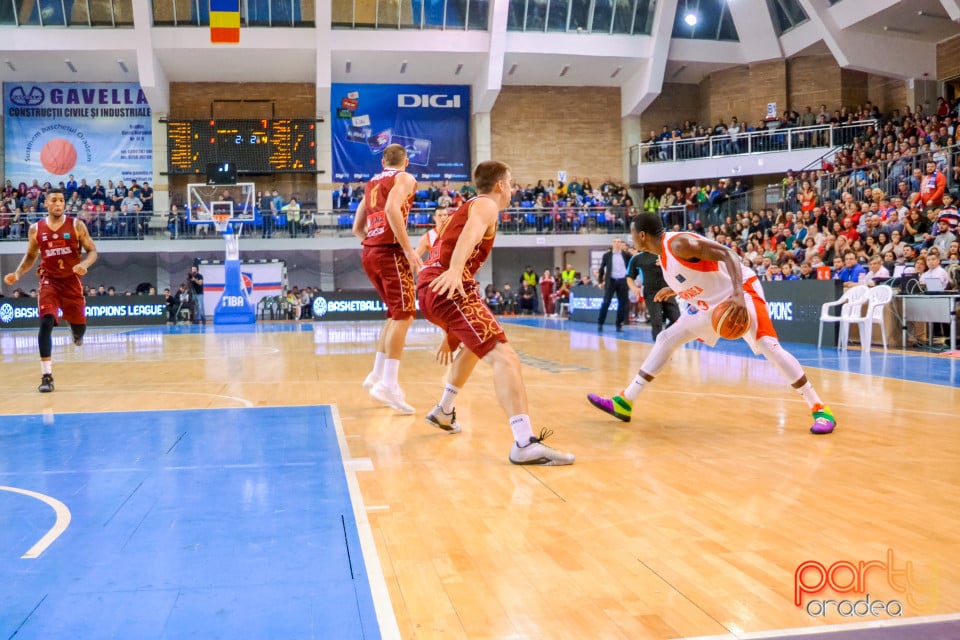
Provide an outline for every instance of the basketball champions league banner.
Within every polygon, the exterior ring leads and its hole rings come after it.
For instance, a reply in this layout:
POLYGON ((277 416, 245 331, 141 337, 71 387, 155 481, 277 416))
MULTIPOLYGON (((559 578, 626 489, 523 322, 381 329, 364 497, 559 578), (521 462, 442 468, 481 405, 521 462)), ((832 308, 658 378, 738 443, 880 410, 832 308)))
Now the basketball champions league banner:
POLYGON ((151 109, 138 83, 4 83, 5 159, 5 178, 14 184, 50 181, 55 186, 72 174, 76 180, 85 179, 91 186, 98 177, 105 186, 108 180, 153 181, 151 109))
POLYGON ((451 85, 410 85, 332 84, 331 96, 333 165, 333 180, 339 182, 365 181, 381 170, 382 150, 392 143, 401 144, 406 148, 409 160, 408 171, 419 181, 436 180, 469 181, 471 177, 470 154, 470 87, 451 85))

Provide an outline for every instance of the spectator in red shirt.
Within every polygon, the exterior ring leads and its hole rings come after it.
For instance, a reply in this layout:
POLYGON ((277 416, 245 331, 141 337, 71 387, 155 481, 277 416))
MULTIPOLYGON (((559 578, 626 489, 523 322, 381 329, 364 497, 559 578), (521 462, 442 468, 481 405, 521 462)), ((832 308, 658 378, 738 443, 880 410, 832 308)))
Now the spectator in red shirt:
POLYGON ((849 239, 851 243, 856 240, 861 239, 860 234, 856 228, 853 220, 850 216, 843 219, 843 229, 840 235, 841 235, 849 239))
POLYGON ((944 175, 936 170, 936 162, 929 160, 926 164, 926 173, 921 180, 919 192, 914 195, 914 201, 915 206, 920 206, 924 208, 941 206, 943 196, 946 186, 946 179, 944 175))

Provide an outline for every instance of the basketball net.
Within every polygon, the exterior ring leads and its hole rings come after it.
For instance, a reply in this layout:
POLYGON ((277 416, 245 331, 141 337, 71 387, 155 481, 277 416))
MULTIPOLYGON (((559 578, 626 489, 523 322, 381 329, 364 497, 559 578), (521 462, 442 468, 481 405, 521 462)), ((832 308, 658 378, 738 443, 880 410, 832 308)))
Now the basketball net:
POLYGON ((239 260, 239 252, 237 236, 242 228, 242 223, 235 223, 231 226, 231 215, 215 213, 213 216, 213 222, 218 232, 224 237, 226 248, 226 260, 239 260))

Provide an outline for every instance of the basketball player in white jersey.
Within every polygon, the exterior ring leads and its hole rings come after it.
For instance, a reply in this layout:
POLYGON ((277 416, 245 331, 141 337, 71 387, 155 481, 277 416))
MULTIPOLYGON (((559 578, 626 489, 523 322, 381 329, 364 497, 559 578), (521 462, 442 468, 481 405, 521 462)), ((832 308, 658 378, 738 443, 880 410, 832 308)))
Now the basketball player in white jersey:
POLYGON ((660 219, 656 214, 643 213, 633 218, 632 233, 635 248, 659 255, 668 286, 656 294, 655 299, 660 300, 676 295, 687 303, 688 307, 677 322, 659 334, 651 351, 643 363, 636 377, 621 394, 610 398, 589 394, 588 399, 595 407, 626 422, 630 421, 634 401, 643 389, 666 364, 672 354, 684 344, 699 339, 710 346, 715 346, 719 338, 712 325, 712 310, 727 299, 737 306, 745 307, 751 319, 750 327, 743 337, 754 351, 773 363, 787 381, 808 402, 814 421, 810 431, 815 434, 829 434, 835 429, 836 421, 830 409, 822 403, 797 360, 781 346, 769 315, 761 286, 756 274, 742 266, 736 255, 724 246, 699 235, 685 232, 665 233, 660 219))

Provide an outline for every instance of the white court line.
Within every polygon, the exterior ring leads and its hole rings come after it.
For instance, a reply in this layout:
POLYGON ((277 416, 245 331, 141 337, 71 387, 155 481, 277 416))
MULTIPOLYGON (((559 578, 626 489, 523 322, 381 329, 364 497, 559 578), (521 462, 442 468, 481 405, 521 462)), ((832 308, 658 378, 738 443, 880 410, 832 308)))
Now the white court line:
POLYGON ((354 515, 357 526, 362 554, 382 639, 387 640, 400 640, 401 636, 397 620, 395 616, 370 525, 356 475, 357 470, 373 470, 372 462, 368 459, 358 459, 362 464, 355 464, 348 450, 337 406, 332 403, 330 406, 354 515))
POLYGON ((807 635, 817 635, 841 632, 914 625, 956 621, 960 620, 960 613, 929 616, 922 616, 907 618, 854 623, 842 623, 813 627, 786 629, 761 632, 733 633, 718 635, 678 638, 673 640, 761 640, 767 638, 786 638, 807 635))
POLYGON ((70 523, 72 518, 70 510, 59 500, 43 494, 24 489, 6 486, 0 486, 0 490, 17 493, 31 497, 43 502, 48 505, 55 511, 56 519, 53 527, 20 558, 25 559, 36 559, 66 530, 70 523))

